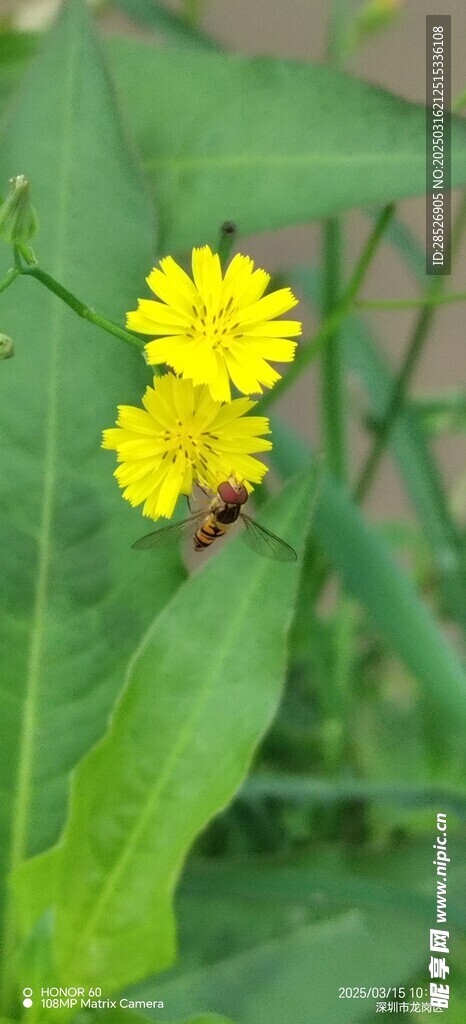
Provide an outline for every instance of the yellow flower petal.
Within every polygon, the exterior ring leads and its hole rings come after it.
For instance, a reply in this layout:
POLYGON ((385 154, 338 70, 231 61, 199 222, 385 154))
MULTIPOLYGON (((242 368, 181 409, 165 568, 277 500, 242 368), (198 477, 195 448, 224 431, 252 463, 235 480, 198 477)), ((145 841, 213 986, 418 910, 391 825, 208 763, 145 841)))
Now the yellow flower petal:
POLYGON ((293 360, 295 355, 296 343, 285 339, 259 338, 251 341, 250 345, 251 351, 255 356, 260 356, 264 359, 268 359, 279 362, 289 362, 293 360))
POLYGON ((248 338, 284 338, 302 335, 302 324, 297 321, 292 321, 280 319, 275 321, 268 320, 253 324, 248 325, 243 335, 248 338))
POLYGON ((168 257, 160 262, 161 269, 153 268, 146 280, 153 293, 169 305, 190 317, 192 316, 192 308, 198 298, 195 286, 188 276, 175 262, 172 258, 168 257))
POLYGON ((254 324, 277 317, 297 305, 298 301, 289 288, 284 288, 263 297, 253 304, 239 311, 237 318, 238 323, 242 325, 254 324))
POLYGON ((207 245, 201 248, 193 249, 192 258, 192 266, 194 281, 204 305, 218 308, 221 292, 222 278, 220 260, 218 254, 213 254, 207 245))

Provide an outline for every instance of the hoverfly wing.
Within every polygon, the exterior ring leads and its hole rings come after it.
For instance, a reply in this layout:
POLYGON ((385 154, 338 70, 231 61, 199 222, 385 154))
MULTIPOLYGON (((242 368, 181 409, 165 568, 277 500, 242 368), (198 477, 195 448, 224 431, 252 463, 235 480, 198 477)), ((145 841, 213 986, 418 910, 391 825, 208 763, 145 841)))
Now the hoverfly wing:
POLYGON ((239 517, 243 522, 246 528, 243 537, 248 546, 257 553, 265 557, 279 561, 286 562, 292 562, 297 560, 297 554, 295 550, 283 540, 252 519, 244 513, 240 513, 239 517))
POLYGON ((184 536, 190 532, 194 532, 198 524, 206 515, 205 510, 199 510, 185 519, 160 528, 144 536, 133 543, 132 548, 137 550, 150 549, 167 546, 174 545, 184 536))

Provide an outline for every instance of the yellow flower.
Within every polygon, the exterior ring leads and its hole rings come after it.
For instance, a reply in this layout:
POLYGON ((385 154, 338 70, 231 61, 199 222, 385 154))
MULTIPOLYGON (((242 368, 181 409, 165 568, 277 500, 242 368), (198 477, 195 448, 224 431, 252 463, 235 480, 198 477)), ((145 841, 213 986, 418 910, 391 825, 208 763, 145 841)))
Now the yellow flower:
POLYGON ((272 442, 258 435, 270 432, 268 419, 260 416, 244 416, 256 403, 246 398, 236 399, 228 405, 213 401, 207 386, 198 386, 167 373, 163 377, 153 377, 153 386, 148 386, 142 401, 144 409, 131 406, 119 406, 117 427, 104 431, 102 447, 116 450, 121 464, 114 473, 120 486, 125 489, 123 495, 134 507, 144 502, 143 513, 152 518, 171 517, 180 494, 190 494, 195 482, 214 492, 220 483, 232 476, 242 480, 249 490, 252 483, 260 483, 268 468, 250 453, 271 450, 272 442))
POLYGON ((160 260, 160 269, 154 268, 147 279, 150 288, 162 301, 140 299, 138 309, 127 314, 127 326, 139 333, 162 336, 146 345, 147 361, 153 365, 166 363, 180 376, 191 379, 195 384, 207 384, 216 401, 230 401, 230 378, 241 393, 248 395, 263 392, 263 386, 272 387, 281 376, 268 361, 288 362, 293 360, 296 343, 288 339, 301 333, 301 325, 298 321, 274 319, 297 305, 297 300, 289 288, 284 288, 263 296, 271 277, 261 269, 254 270, 254 263, 249 257, 238 254, 232 259, 223 278, 219 256, 206 247, 193 249, 192 256, 193 281, 170 256, 160 260))

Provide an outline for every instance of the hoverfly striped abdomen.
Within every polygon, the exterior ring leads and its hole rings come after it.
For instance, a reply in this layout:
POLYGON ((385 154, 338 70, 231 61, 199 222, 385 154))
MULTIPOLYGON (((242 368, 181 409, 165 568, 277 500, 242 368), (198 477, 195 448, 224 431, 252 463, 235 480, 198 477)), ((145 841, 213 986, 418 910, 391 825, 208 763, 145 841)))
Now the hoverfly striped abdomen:
POLYGON ((193 538, 195 550, 203 550, 212 544, 219 536, 223 536, 226 531, 217 519, 217 515, 210 513, 195 533, 193 538))
POLYGON ((237 520, 240 514, 241 504, 237 503, 235 504, 229 504, 222 507, 214 507, 208 516, 198 529, 194 536, 194 546, 195 550, 201 550, 206 548, 215 540, 226 533, 229 526, 237 520))

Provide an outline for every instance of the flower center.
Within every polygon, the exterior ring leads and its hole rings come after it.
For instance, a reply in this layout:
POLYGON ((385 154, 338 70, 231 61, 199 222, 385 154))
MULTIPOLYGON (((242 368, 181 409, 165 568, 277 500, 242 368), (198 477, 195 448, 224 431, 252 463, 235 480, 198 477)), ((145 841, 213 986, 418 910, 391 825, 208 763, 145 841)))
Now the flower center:
POLYGON ((202 303, 192 306, 193 319, 186 333, 189 338, 194 341, 201 341, 206 340, 210 342, 214 350, 229 348, 231 341, 242 339, 241 327, 235 318, 238 309, 233 305, 233 300, 231 296, 226 305, 216 311, 209 309, 202 303))
POLYGON ((207 466, 209 455, 215 452, 215 442, 218 441, 218 436, 210 432, 203 432, 200 436, 194 429, 192 423, 183 424, 179 419, 173 429, 163 431, 162 437, 166 445, 166 451, 163 457, 171 456, 173 462, 182 457, 194 467, 207 466))

